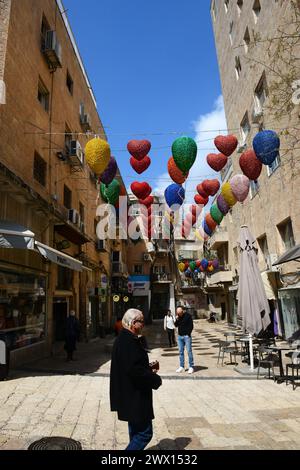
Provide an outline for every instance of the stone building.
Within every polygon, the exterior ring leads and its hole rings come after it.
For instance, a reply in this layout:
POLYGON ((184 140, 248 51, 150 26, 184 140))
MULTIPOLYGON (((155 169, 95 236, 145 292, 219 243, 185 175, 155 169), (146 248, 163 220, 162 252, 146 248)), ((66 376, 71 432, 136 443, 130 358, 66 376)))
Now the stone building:
POLYGON ((299 122, 299 104, 292 104, 293 82, 288 82, 287 75, 299 79, 287 45, 294 48, 293 52, 299 56, 299 41, 294 41, 292 47, 285 36, 291 35, 295 24, 299 24, 299 1, 269 0, 211 0, 211 12, 229 134, 235 134, 239 140, 237 151, 233 154, 222 175, 223 182, 229 180, 233 174, 242 173, 238 163, 241 153, 252 146, 252 140, 256 133, 264 129, 275 130, 280 136, 281 141, 280 156, 269 166, 263 165, 262 173, 256 182, 251 182, 250 194, 243 204, 237 203, 225 218, 210 240, 211 248, 219 251, 224 258, 227 265, 226 279, 216 279, 215 284, 229 282, 222 294, 226 294, 226 302, 229 307, 228 315, 229 321, 236 321, 236 296, 239 268, 239 253, 237 244, 240 226, 246 223, 257 241, 259 265, 270 302, 271 309, 279 319, 283 336, 290 337, 300 329, 300 280, 299 263, 290 262, 277 267, 273 266, 278 257, 300 242, 300 197, 299 192, 300 174, 299 146, 294 135, 299 122), (286 55, 284 48, 289 51, 286 55))
POLYGON ((81 324, 81 335, 84 340, 98 335, 111 325, 110 279, 111 275, 111 243, 96 239, 98 194, 95 176, 85 162, 83 149, 89 137, 87 132, 95 133, 106 139, 105 133, 97 111, 96 101, 67 18, 60 0, 21 0, 0 0, 0 23, 0 81, 4 80, 6 91, 6 104, 0 104, 0 247, 0 301, 1 329, 12 351, 11 358, 13 365, 51 353, 57 341, 63 340, 65 319, 71 309, 75 310, 81 324))

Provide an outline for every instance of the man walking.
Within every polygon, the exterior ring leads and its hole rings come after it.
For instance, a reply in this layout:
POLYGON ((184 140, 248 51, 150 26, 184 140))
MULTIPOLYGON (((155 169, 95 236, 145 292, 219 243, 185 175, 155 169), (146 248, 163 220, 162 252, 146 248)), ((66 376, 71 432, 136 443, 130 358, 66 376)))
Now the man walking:
POLYGON ((158 389, 162 382, 160 377, 157 373, 158 364, 154 364, 152 369, 149 363, 148 354, 139 338, 144 324, 144 318, 142 312, 136 309, 129 309, 124 315, 122 321, 123 327, 116 339, 113 346, 110 375, 110 395, 111 411, 117 411, 119 420, 128 421, 129 434, 130 442, 125 450, 143 450, 152 438, 153 433, 152 420, 154 419, 152 389, 158 389))
POLYGON ((179 349, 180 367, 175 371, 179 373, 184 371, 184 348, 186 347, 188 355, 189 366, 188 373, 191 374, 194 372, 194 362, 192 350, 192 339, 191 335, 193 328, 193 320, 190 314, 184 311, 182 307, 178 307, 176 311, 177 316, 176 317, 175 326, 178 327, 178 343, 179 349))

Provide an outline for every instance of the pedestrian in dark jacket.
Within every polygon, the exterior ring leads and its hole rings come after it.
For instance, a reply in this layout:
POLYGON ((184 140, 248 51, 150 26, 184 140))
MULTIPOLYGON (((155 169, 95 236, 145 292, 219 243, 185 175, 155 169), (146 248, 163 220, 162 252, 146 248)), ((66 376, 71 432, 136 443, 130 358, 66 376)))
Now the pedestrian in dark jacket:
POLYGON ((75 315, 75 311, 71 310, 69 315, 67 318, 66 323, 65 340, 65 344, 64 349, 66 350, 67 354, 67 361, 69 361, 73 360, 73 353, 75 349, 76 351, 76 341, 78 341, 80 332, 79 322, 75 315))
POLYGON ((110 402, 112 411, 117 411, 119 420, 128 422, 129 434, 130 442, 125 450, 143 450, 150 441, 153 435, 152 420, 154 419, 152 389, 158 389, 162 382, 160 377, 149 364, 148 354, 139 338, 144 324, 144 318, 142 312, 136 309, 129 309, 122 318, 123 327, 114 343, 112 354, 110 377, 110 402))
POLYGON ((188 354, 189 366, 188 373, 194 373, 194 362, 192 350, 192 339, 191 335, 193 328, 193 320, 190 314, 184 311, 183 307, 178 307, 176 311, 176 317, 175 326, 178 327, 178 335, 177 342, 178 340, 179 351, 180 367, 175 371, 179 373, 184 371, 184 348, 186 347, 188 354))

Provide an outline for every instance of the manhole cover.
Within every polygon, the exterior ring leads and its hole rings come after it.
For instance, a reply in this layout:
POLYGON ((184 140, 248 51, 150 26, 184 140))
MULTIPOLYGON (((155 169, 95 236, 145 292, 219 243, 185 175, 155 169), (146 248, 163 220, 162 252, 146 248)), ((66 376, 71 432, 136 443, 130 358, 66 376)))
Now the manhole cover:
POLYGON ((82 450, 82 446, 81 446, 80 442, 74 440, 70 438, 62 437, 56 437, 46 437, 34 442, 29 445, 28 450, 82 450))

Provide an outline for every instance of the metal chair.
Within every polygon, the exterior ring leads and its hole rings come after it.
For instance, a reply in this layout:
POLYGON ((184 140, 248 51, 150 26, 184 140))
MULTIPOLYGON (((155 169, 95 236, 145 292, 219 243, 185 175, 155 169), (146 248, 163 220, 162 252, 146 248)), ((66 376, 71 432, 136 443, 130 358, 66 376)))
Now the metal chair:
POLYGON ((287 353, 286 356, 291 358, 291 363, 286 364, 286 385, 288 385, 288 382, 291 381, 293 386, 294 391, 297 386, 295 382, 297 380, 299 380, 300 360, 300 351, 298 350, 296 351, 291 353, 287 353), (291 369, 291 373, 292 373, 291 379, 289 379, 289 369, 291 369), (297 375, 294 374, 295 370, 297 373, 297 375))
POLYGON ((219 349, 217 365, 219 362, 222 352, 222 365, 223 367, 225 353, 229 353, 230 355, 230 363, 232 363, 232 355, 234 356, 235 362, 236 364, 236 356, 239 352, 235 341, 219 341, 219 349), (232 344, 233 342, 233 346, 232 344))
POLYGON ((270 373, 272 368, 273 378, 275 381, 275 377, 274 366, 280 366, 280 361, 279 354, 275 352, 274 353, 271 349, 266 346, 262 345, 261 345, 257 347, 258 357, 257 378, 258 380, 259 376, 259 372, 261 367, 266 368, 268 368, 268 376, 269 380, 271 377, 270 373))

